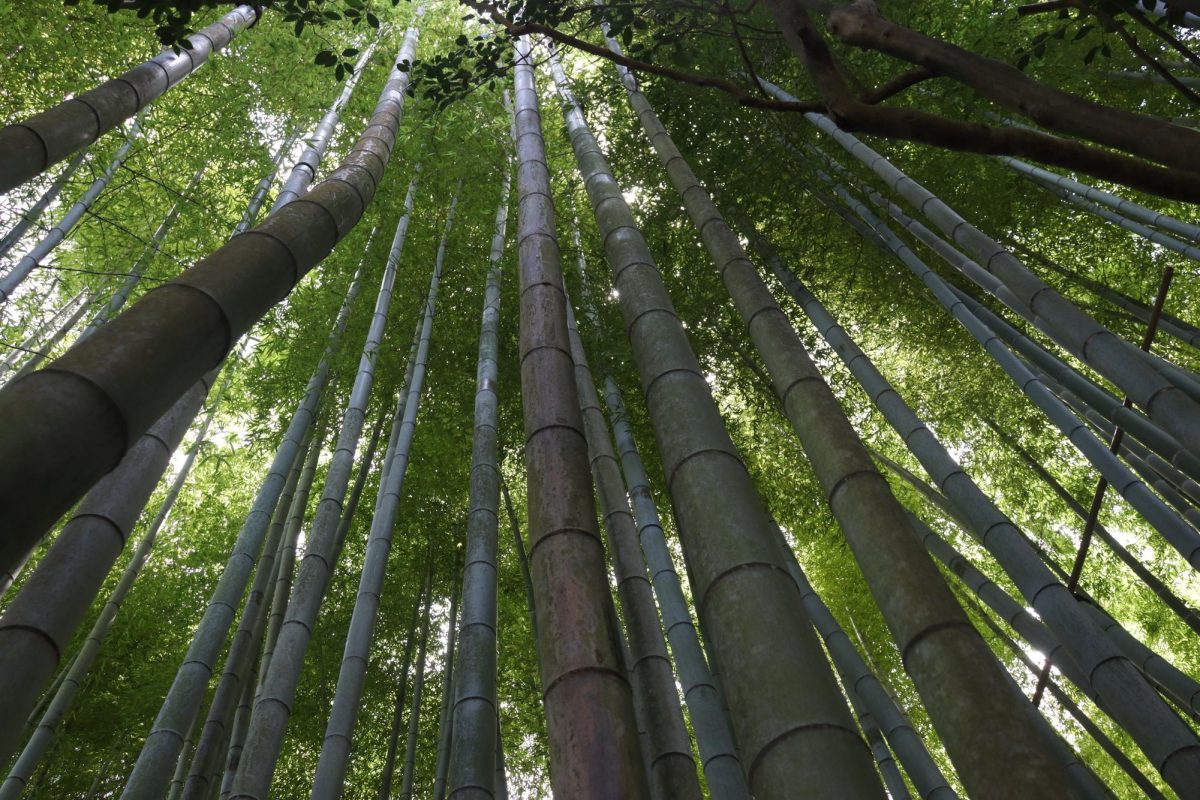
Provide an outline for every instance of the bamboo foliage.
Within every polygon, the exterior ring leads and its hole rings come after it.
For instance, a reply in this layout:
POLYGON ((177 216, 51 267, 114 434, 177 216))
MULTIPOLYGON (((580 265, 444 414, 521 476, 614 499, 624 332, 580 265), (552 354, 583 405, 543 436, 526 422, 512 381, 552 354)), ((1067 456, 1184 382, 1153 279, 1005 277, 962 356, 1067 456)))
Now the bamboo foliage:
POLYGON ((130 293, 140 280, 145 269, 151 259, 157 254, 179 215, 185 203, 191 202, 193 193, 202 179, 207 168, 207 163, 197 171, 154 232, 142 252, 132 265, 126 278, 113 293, 80 334, 81 340, 89 336, 104 323, 127 302, 130 293))
MULTIPOLYGON (((8 534, 0 545, 0 563, 14 559, 14 552, 24 552, 89 486, 117 463, 127 447, 189 387, 224 357, 235 340, 284 296, 357 224, 379 184, 394 144, 409 77, 393 67, 369 123, 338 169, 305 196, 234 239, 175 279, 154 289, 109 324, 42 370, 0 390, 0 414, 8 423, 0 442, 0 523, 8 534), (37 498, 7 496, 20 483, 42 488, 37 498)), ((407 30, 396 62, 412 61, 415 52, 417 29, 407 30)))
POLYGON ((105 133, 144 108, 203 64, 212 54, 221 50, 242 30, 257 21, 258 13, 251 5, 239 5, 219 20, 189 36, 191 47, 175 51, 169 48, 117 77, 28 119, 0 128, 0 193, 4 193, 46 170, 50 166, 93 142, 105 133))
MULTIPOLYGON (((1154 420, 1195 454, 1200 454, 1200 407, 1179 384, 1174 374, 1160 368, 1154 360, 1089 317, 1037 277, 1014 256, 976 227, 970 224, 948 205, 852 135, 840 130, 833 121, 823 115, 806 113, 805 117, 873 171, 892 189, 925 215, 952 240, 973 255, 985 269, 997 278, 1045 324, 1045 331, 1059 344, 1117 385, 1154 420)), ((764 87, 778 97, 791 96, 764 81, 764 87)))
POLYGON ((715 654, 752 793, 763 798, 792 796, 798 785, 812 792, 870 797, 883 795, 869 750, 860 738, 805 615, 796 588, 785 572, 765 508, 723 425, 709 387, 691 349, 651 255, 601 151, 559 69, 556 75, 568 133, 601 235, 659 445, 700 617, 715 654), (799 754, 818 746, 825 757, 813 761, 799 754))
POLYGON ((550 771, 554 791, 565 797, 646 797, 647 789, 638 746, 632 700, 617 639, 617 623, 612 613, 587 461, 587 452, 567 333, 560 253, 555 231, 555 216, 529 41, 524 36, 516 41, 515 112, 517 162, 521 380, 528 490, 530 567, 537 615, 539 665, 551 755, 550 771))

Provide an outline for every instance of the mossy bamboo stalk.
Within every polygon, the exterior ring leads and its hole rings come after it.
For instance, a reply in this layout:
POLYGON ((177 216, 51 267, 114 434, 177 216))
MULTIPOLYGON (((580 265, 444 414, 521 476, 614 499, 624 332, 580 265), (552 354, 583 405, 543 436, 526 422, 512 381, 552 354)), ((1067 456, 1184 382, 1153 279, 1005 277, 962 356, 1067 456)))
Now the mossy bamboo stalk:
POLYGON ((729 227, 627 71, 622 75, 631 103, 767 367, 783 406, 880 608, 933 721, 968 791, 1004 786, 1018 795, 1062 780, 1056 764, 1045 758, 1021 697, 1012 692, 1003 669, 970 624, 925 552, 897 531, 905 526, 903 512, 811 359, 791 323, 775 301, 733 230, 729 227), (964 707, 985 705, 990 709, 976 718, 963 713, 964 707), (941 665, 953 661, 962 668, 951 677, 941 665), (1023 771, 1015 771, 1012 764, 1021 762, 1023 771))
POLYGON ((541 125, 530 43, 523 36, 516 41, 515 94, 518 207, 517 237, 520 284, 520 354, 530 534, 530 564, 538 623, 538 658, 549 742, 551 784, 556 795, 580 799, 608 797, 645 798, 648 792, 638 747, 632 697, 617 641, 617 622, 611 610, 603 547, 598 529, 582 423, 567 332, 560 252, 556 236, 552 189, 541 125))
POLYGON ((133 528, 187 430, 208 395, 209 388, 216 375, 215 369, 181 398, 174 407, 142 435, 117 468, 93 488, 61 530, 29 579, 0 615, 0 763, 7 763, 18 743, 23 724, 44 685, 52 678, 65 650, 111 568, 124 549, 133 528))
POLYGON ((28 785, 34 771, 53 741, 77 694, 96 659, 126 597, 151 555, 159 534, 190 473, 216 414, 220 401, 232 378, 231 370, 225 376, 220 387, 211 399, 209 411, 195 433, 194 441, 151 522, 147 527, 120 578, 101 610, 79 652, 75 655, 34 730, 0 787, 0 800, 16 800, 28 785))
POLYGON ((611 374, 605 377, 605 397, 629 496, 638 528, 639 538, 657 598, 671 652, 688 709, 710 793, 724 800, 749 799, 749 792, 732 736, 732 726, 719 689, 709 667, 663 532, 657 505, 639 453, 619 386, 611 374))
POLYGON ((765 507, 724 426, 708 386, 646 244, 603 155, 564 79, 559 82, 568 133, 601 235, 660 448, 699 614, 714 650, 751 791, 760 798, 795 797, 798 786, 811 795, 883 796, 869 749, 862 740, 807 619, 797 589, 784 570, 765 507), (795 634, 779 637, 782 628, 795 634))

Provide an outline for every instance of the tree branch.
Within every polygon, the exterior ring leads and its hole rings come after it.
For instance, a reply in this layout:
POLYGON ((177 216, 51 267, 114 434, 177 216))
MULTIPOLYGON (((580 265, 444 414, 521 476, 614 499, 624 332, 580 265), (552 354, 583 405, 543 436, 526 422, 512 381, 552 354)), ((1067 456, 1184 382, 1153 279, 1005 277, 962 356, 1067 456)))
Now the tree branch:
POLYGON ((993 101, 1057 132, 1079 136, 1183 171, 1200 184, 1195 153, 1200 152, 1200 133, 1153 118, 1104 106, 1033 80, 1008 64, 978 55, 887 21, 859 2, 837 7, 828 16, 828 27, 840 41, 853 46, 884 53, 928 68, 936 74, 953 78, 993 101))
POLYGON ((797 112, 820 111, 824 106, 817 102, 782 101, 758 96, 740 85, 714 76, 677 70, 615 53, 607 48, 562 32, 553 27, 535 22, 526 21, 516 22, 492 5, 474 0, 460 0, 463 4, 500 24, 514 36, 529 34, 538 34, 573 48, 614 62, 634 71, 658 75, 687 84, 707 88, 716 88, 732 96, 740 105, 777 111, 797 112))

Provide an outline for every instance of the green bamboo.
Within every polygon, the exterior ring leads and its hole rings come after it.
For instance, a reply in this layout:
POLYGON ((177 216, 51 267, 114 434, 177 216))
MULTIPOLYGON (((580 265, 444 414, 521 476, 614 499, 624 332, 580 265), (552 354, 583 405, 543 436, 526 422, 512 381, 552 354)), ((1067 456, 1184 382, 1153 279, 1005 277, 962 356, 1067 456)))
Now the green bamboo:
POLYGON ((560 254, 555 231, 555 216, 529 41, 523 36, 516 41, 515 114, 517 136, 518 250, 520 297, 520 355, 530 527, 530 565, 538 619, 538 655, 549 742, 551 784, 556 795, 580 799, 619 796, 633 799, 647 797, 631 695, 616 638, 617 623, 611 613, 602 542, 599 534, 566 325, 560 254))
POLYGON ((387 564, 413 441, 428 359, 440 280, 442 275, 447 243, 455 215, 461 182, 451 201, 437 254, 426 299, 411 381, 402 388, 403 399, 396 404, 400 415, 394 426, 396 434, 385 456, 385 467, 377 494, 357 595, 345 643, 343 656, 312 790, 313 800, 338 800, 341 795, 349 762, 352 736, 365 686, 366 674, 387 564))
MULTIPOLYGON (((451 798, 497 797, 496 774, 498 770, 499 720, 496 691, 497 669, 497 595, 498 509, 501 484, 497 455, 498 371, 501 265, 505 242, 512 168, 505 172, 495 218, 484 293, 476 368, 471 471, 462 593, 462 618, 458 634, 460 641, 450 720, 451 738, 447 793, 451 798)), ((511 502, 505 489, 505 497, 517 537, 523 578, 529 591, 528 566, 511 502)), ((531 621, 536 618, 530 605, 531 621)))

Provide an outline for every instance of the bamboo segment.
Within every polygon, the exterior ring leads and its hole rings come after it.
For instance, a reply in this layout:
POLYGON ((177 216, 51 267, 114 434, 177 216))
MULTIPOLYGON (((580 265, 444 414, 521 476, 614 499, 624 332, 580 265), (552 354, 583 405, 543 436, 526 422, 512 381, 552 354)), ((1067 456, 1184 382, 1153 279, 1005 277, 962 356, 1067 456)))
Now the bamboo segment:
POLYGON ((212 54, 221 50, 242 30, 258 20, 258 12, 250 5, 240 5, 216 22, 188 36, 191 48, 165 49, 157 56, 99 86, 25 120, 0 128, 0 195, 46 170, 50 166, 93 142, 103 134, 144 108, 203 64, 212 54))

